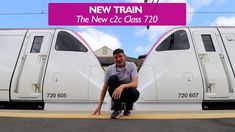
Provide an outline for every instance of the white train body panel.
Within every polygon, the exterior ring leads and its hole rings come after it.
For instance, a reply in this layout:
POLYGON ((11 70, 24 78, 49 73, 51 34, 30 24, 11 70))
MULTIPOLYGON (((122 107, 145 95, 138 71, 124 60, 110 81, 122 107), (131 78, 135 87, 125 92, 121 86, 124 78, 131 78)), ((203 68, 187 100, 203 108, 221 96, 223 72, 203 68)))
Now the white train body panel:
POLYGON ((141 94, 140 99, 136 107, 140 109, 145 105, 145 110, 182 110, 180 109, 189 110, 198 110, 202 109, 201 103, 205 102, 230 101, 235 102, 234 84, 235 82, 234 78, 235 54, 235 27, 183 27, 174 29, 166 33, 152 48, 139 72, 139 84, 138 88, 141 94), (153 106, 153 102, 155 102, 153 106))
MULTIPOLYGON (((87 50, 87 49, 83 52, 77 52, 59 51, 53 48, 51 50, 49 62, 47 68, 47 72, 45 76, 44 87, 44 100, 50 102, 60 101, 63 102, 68 102, 91 101, 99 101, 99 92, 102 86, 103 81, 102 77, 103 77, 104 72, 100 65, 98 61, 91 50, 87 50)), ((52 47, 56 47, 56 42, 57 38, 53 38, 55 39, 52 45, 52 47)), ((58 30, 55 33, 55 35, 62 31, 58 30)), ((83 42, 78 36, 75 38, 83 42)), ((76 36, 73 32, 67 32, 76 36)), ((68 40, 71 41, 73 40, 68 40)))
MULTIPOLYGON (((5 102, 13 103, 16 102, 42 102, 44 110, 58 110, 93 111, 99 102, 100 93, 103 83, 104 71, 93 52, 79 35, 69 30, 63 29, 0 29, 0 103, 5 102)), ((179 27, 171 30, 164 35, 152 48, 139 71, 139 82, 138 89, 140 92, 140 97, 134 107, 136 111, 180 111, 201 110, 208 106, 202 103, 213 102, 235 102, 235 92, 234 94, 235 85, 235 27, 179 27)), ((104 100, 103 110, 110 111, 111 103, 109 96, 104 100)))
MULTIPOLYGON (((202 93, 203 95, 202 89, 198 89, 198 87, 202 87, 202 81, 199 68, 197 62, 196 56, 193 48, 190 48, 186 50, 165 51, 157 52, 155 47, 152 51, 148 56, 144 63, 139 72, 140 81, 139 86, 141 93, 141 98, 145 101, 191 101, 189 100, 198 101, 202 101, 202 93), (155 77, 150 77, 156 79, 153 81, 149 81, 149 79, 144 77, 148 75, 144 72, 146 64, 148 67, 152 67, 150 72, 154 73, 155 77), (187 98, 181 97, 180 93, 201 93, 195 98, 187 98), (145 85, 149 82, 154 83, 155 87, 151 86, 151 88, 145 85), (152 95, 146 95, 145 92, 148 92, 149 89, 152 89, 149 91, 155 91, 150 93, 152 95), (141 86, 144 84, 145 86, 141 86)), ((190 43, 190 47, 193 47, 193 43, 190 43)), ((170 34, 176 31, 174 30, 170 32, 170 34)), ((190 33, 186 31, 187 35, 190 33)), ((168 36, 164 36, 167 38, 168 36)))
POLYGON ((23 42, 26 31, 27 30, 20 30, 16 31, 12 30, 14 31, 1 31, 0 34, 0 61, 0 100, 3 101, 9 101, 9 90, 12 74, 14 70, 15 65, 17 60, 18 55, 20 51, 22 43, 23 42))
MULTIPOLYGON (((0 32, 0 60, 0 101, 21 102, 45 102, 45 109, 50 108, 50 106, 58 103, 62 104, 66 102, 74 103, 75 102, 80 102, 84 103, 88 102, 87 106, 92 102, 98 102, 101 88, 102 88, 104 71, 93 52, 82 38, 75 33, 69 30, 61 29, 2 29, 0 32)), ((72 106, 68 108, 72 110, 72 106)))

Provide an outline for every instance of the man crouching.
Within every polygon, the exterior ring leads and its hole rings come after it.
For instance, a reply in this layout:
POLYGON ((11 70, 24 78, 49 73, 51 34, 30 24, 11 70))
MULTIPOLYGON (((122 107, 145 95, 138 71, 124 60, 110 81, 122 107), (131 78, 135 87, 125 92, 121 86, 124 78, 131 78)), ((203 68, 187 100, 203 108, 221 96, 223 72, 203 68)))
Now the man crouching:
POLYGON ((110 117, 113 119, 118 119, 122 113, 122 102, 126 103, 125 104, 124 114, 125 116, 129 116, 131 114, 130 110, 132 110, 133 104, 133 103, 137 101, 139 97, 139 91, 136 89, 138 84, 138 78, 136 65, 132 62, 126 62, 126 57, 123 50, 121 49, 117 49, 113 51, 113 57, 115 62, 114 64, 109 66, 107 69, 104 79, 104 84, 101 93, 100 97, 100 101, 96 109, 93 114, 101 114, 101 109, 107 90, 108 90, 110 96, 111 96, 113 103, 113 108, 114 110, 110 117))

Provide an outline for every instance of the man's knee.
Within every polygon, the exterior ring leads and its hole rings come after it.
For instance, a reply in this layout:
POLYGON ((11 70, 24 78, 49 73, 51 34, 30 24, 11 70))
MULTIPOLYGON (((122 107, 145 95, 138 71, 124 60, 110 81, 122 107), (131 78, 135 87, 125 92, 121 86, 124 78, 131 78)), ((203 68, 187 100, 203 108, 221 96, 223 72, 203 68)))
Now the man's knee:
POLYGON ((133 92, 135 101, 133 102, 136 102, 138 100, 140 92, 139 94, 139 91, 136 89, 135 88, 133 92))
POLYGON ((128 95, 126 96, 130 97, 131 101, 132 102, 136 102, 138 100, 140 92, 139 94, 139 91, 135 88, 129 88, 131 89, 127 89, 127 93, 128 95))

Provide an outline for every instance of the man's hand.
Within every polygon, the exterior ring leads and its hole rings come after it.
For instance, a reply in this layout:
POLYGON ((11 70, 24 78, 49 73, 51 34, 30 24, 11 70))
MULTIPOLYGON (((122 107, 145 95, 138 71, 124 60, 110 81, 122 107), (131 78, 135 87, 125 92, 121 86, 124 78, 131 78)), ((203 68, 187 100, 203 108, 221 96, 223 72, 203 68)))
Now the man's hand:
POLYGON ((100 115, 101 113, 101 106, 99 104, 96 109, 93 113, 93 115, 100 115))
POLYGON ((125 87, 122 85, 119 86, 119 87, 115 89, 112 95, 113 98, 115 99, 119 99, 121 96, 121 94, 125 87))
POLYGON ((97 115, 95 114, 100 115, 101 114, 101 110, 102 104, 106 94, 108 87, 108 82, 105 82, 102 89, 100 97, 100 102, 97 107, 93 113, 93 115, 97 115))

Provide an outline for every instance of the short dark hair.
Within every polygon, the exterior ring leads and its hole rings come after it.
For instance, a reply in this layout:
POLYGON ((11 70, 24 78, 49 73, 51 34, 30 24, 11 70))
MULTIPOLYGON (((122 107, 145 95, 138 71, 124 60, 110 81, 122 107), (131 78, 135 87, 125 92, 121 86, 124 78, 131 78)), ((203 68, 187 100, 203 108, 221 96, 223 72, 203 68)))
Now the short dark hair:
POLYGON ((117 48, 119 49, 116 49, 113 51, 113 55, 121 53, 125 54, 123 49, 117 48))

